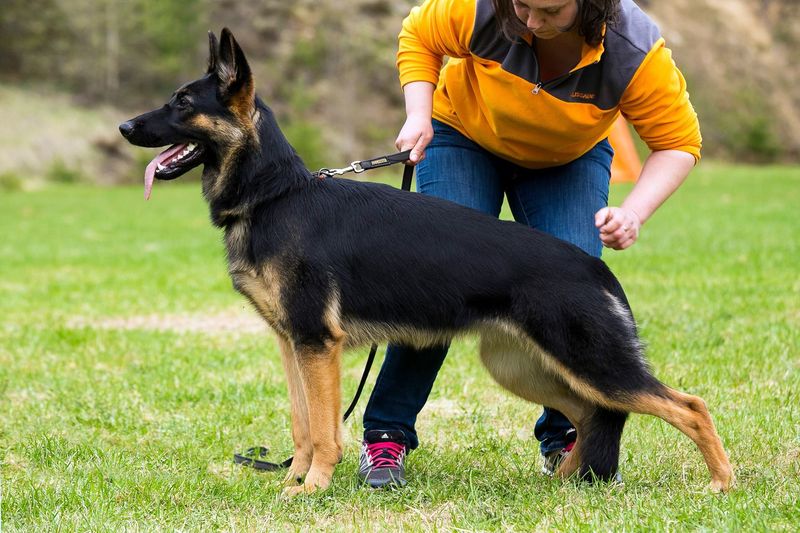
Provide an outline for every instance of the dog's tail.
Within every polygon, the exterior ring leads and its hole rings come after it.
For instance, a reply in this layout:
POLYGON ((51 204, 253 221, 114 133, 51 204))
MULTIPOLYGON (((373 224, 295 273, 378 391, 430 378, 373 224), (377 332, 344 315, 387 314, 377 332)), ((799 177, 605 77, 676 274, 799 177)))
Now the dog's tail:
POLYGON ((628 413, 619 411, 612 411, 598 406, 595 410, 581 426, 579 430, 581 464, 579 472, 579 478, 590 481, 596 479, 604 481, 608 481, 614 478, 618 468, 621 437, 628 413))

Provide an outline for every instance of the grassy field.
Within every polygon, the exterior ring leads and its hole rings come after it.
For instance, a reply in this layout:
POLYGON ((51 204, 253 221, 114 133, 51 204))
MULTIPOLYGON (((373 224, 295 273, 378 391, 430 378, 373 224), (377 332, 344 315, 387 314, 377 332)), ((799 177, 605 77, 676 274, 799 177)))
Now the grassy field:
MULTIPOLYGON (((800 519, 800 178, 800 168, 754 168, 704 165, 644 229, 639 244, 626 252, 607 252, 605 257, 625 285, 657 375, 667 383, 706 398, 739 479, 734 492, 715 496, 706 490, 709 477, 698 451, 676 430, 655 418, 632 416, 623 439, 622 468, 624 488, 559 482, 542 476, 532 428, 540 409, 508 396, 480 368, 474 338, 455 343, 418 425, 423 446, 408 457, 409 486, 401 491, 367 491, 356 482, 362 403, 347 427, 345 455, 329 492, 291 501, 280 499, 280 474, 260 474, 231 465, 231 454, 256 444, 269 444, 278 460, 290 453, 288 405, 279 357, 271 336, 229 284, 219 232, 210 226, 197 184, 158 184, 151 202, 141 201, 141 189, 58 186, 35 192, 0 192, 0 445, 3 531, 298 530, 661 530, 796 530, 800 519)), ((354 392, 366 349, 346 356, 344 396, 354 392)), ((611 191, 617 202, 626 192, 624 185, 611 191)))

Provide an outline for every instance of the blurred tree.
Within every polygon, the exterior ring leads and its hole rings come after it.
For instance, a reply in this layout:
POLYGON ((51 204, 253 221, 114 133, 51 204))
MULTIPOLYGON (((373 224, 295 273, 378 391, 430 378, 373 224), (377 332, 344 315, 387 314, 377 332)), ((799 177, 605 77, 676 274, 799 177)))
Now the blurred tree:
POLYGON ((66 17, 56 0, 4 0, 0 14, 0 74, 5 80, 20 81, 30 78, 40 78, 48 72, 53 63, 54 50, 50 42, 62 42, 69 39, 67 29, 63 22, 66 17))
POLYGON ((172 88, 175 78, 197 71, 197 62, 187 61, 187 50, 197 50, 198 35, 202 34, 206 0, 130 0, 123 2, 116 0, 4 0, 0 16, 0 35, 8 36, 0 41, 0 79, 18 82, 43 82, 74 93, 87 101, 119 102, 121 96, 141 98, 149 94, 162 93, 168 87, 172 88))

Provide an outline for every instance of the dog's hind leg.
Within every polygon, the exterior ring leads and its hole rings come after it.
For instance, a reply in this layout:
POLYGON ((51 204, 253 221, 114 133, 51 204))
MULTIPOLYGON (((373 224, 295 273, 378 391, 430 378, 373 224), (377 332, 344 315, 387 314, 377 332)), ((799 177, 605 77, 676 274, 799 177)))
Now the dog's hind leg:
POLYGON ((580 479, 591 481, 595 479, 607 482, 615 478, 619 464, 620 441, 627 416, 627 412, 613 411, 597 406, 592 409, 585 417, 576 423, 576 428, 578 436, 572 451, 562 463, 556 474, 563 478, 569 477, 577 470, 580 479))
MULTIPOLYGON (((487 330, 482 335, 480 352, 482 362, 494 379, 503 387, 518 396, 529 401, 554 408, 563 413, 578 430, 578 436, 574 447, 559 467, 557 475, 563 478, 570 477, 581 465, 586 448, 586 441, 584 434, 592 425, 592 418, 597 410, 597 406, 576 393, 563 379, 544 364, 544 356, 535 345, 528 341, 502 330, 487 330)), ((608 462, 613 464, 615 472, 618 456, 608 458, 608 462)), ((618 454, 619 443, 617 438, 616 450, 618 454)), ((590 457, 595 458, 589 450, 590 457)))
POLYGON ((613 445, 616 449, 614 456, 618 453, 618 436, 621 432, 626 412, 649 414, 660 418, 672 425, 689 437, 698 447, 703 456, 712 477, 711 488, 715 491, 726 491, 731 488, 734 478, 733 471, 704 401, 699 397, 685 394, 665 386, 657 380, 641 365, 632 365, 626 369, 631 380, 641 377, 640 383, 647 383, 639 389, 613 392, 605 392, 565 370, 563 376, 573 389, 597 406, 597 411, 584 421, 576 423, 579 439, 576 445, 582 457, 581 475, 586 477, 591 469, 599 478, 609 474, 612 463, 600 447, 613 445), (582 432, 589 440, 582 440, 582 432), (588 427, 582 428, 585 423, 588 427))
POLYGON ((298 368, 308 409, 308 424, 313 455, 303 485, 287 487, 284 491, 284 495, 291 496, 326 489, 330 484, 335 467, 342 457, 342 444, 340 432, 341 408, 340 375, 340 365, 344 342, 343 337, 329 339, 320 345, 315 344, 295 347, 298 368))
MULTIPOLYGON (((691 438, 699 448, 712 476, 712 490, 727 491, 734 481, 733 471, 703 399, 668 388, 655 379, 641 363, 632 364, 619 371, 630 380, 642 383, 642 389, 631 391, 605 392, 588 381, 580 378, 554 360, 548 360, 551 356, 521 336, 497 334, 483 335, 481 347, 482 360, 493 376, 503 387, 528 400, 558 409, 576 426, 578 437, 575 446, 556 473, 561 477, 568 477, 578 470, 581 477, 612 478, 618 466, 619 442, 627 413, 632 412, 653 415, 663 419, 691 438)), ((615 364, 623 364, 623 358, 614 358, 615 364)))
POLYGON ((278 340, 283 364, 286 376, 291 408, 291 430, 294 447, 294 453, 292 463, 284 480, 284 485, 289 486, 297 485, 302 483, 311 465, 313 454, 309 425, 309 413, 302 381, 294 351, 289 340, 279 336, 278 340))
POLYGON ((580 451, 586 464, 581 466, 581 475, 589 475, 589 469, 601 478, 608 473, 609 459, 603 457, 604 451, 598 448, 611 445, 617 446, 618 436, 622 430, 625 414, 629 412, 653 415, 662 419, 688 436, 698 447, 703 456, 712 477, 711 488, 715 491, 726 491, 731 488, 734 478, 733 471, 704 401, 699 397, 685 394, 665 386, 656 379, 641 365, 632 365, 624 369, 630 378, 644 384, 641 388, 627 391, 605 392, 565 370, 563 376, 573 389, 597 406, 597 412, 586 420, 587 428, 582 429, 582 421, 576 424, 579 437, 576 447, 580 446, 580 451), (581 432, 587 434, 588 440, 581 441, 581 432))
POLYGON ((734 482, 734 473, 703 398, 683 393, 662 385, 661 391, 634 394, 625 403, 632 412, 649 414, 661 418, 678 429, 695 442, 702 454, 712 477, 711 488, 715 491, 728 491, 734 482))
MULTIPOLYGON (((617 297, 605 290, 603 294, 583 294, 581 298, 569 301, 561 301, 557 306, 519 318, 517 323, 523 324, 531 339, 548 348, 543 353, 544 366, 559 376, 571 389, 594 405, 608 412, 598 411, 595 424, 600 427, 607 423, 621 427, 623 413, 637 413, 650 414, 663 419, 691 438, 699 448, 709 469, 712 479, 711 488, 716 491, 727 491, 733 483, 733 473, 719 437, 703 400, 668 388, 652 375, 643 357, 643 348, 638 338, 633 318, 619 291, 617 297), (619 413, 616 417, 607 413, 619 413)), ((586 468, 604 470, 608 462, 601 457, 596 445, 606 445, 610 437, 600 435, 598 444, 587 442, 580 445, 582 455, 595 454, 595 465, 588 459, 586 468)), ((576 427, 581 442, 580 422, 576 427)), ((581 466, 582 475, 589 472, 581 466)), ((616 441, 615 429, 612 441, 616 441)))

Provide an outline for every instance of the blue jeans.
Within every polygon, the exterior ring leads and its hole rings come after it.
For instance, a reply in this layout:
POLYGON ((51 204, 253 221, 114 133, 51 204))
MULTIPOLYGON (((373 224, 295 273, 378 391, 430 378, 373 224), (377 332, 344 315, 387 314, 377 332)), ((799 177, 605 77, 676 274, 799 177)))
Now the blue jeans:
MULTIPOLYGON (((577 160, 562 166, 533 170, 520 167, 491 154, 451 127, 434 120, 434 137, 426 150, 426 158, 417 166, 417 190, 422 193, 446 199, 498 217, 506 195, 515 220, 577 245, 592 256, 600 257, 602 249, 599 233, 594 224, 594 213, 607 205, 613 149, 605 139, 577 160)), ((364 414, 364 430, 402 430, 410 449, 416 448, 419 443, 415 428, 417 415, 425 404, 449 346, 439 346, 418 350, 406 346, 390 345, 364 414)), ((564 434, 573 426, 562 414, 546 407, 535 427, 535 435, 541 442, 542 454, 562 448, 566 445, 564 434)))

